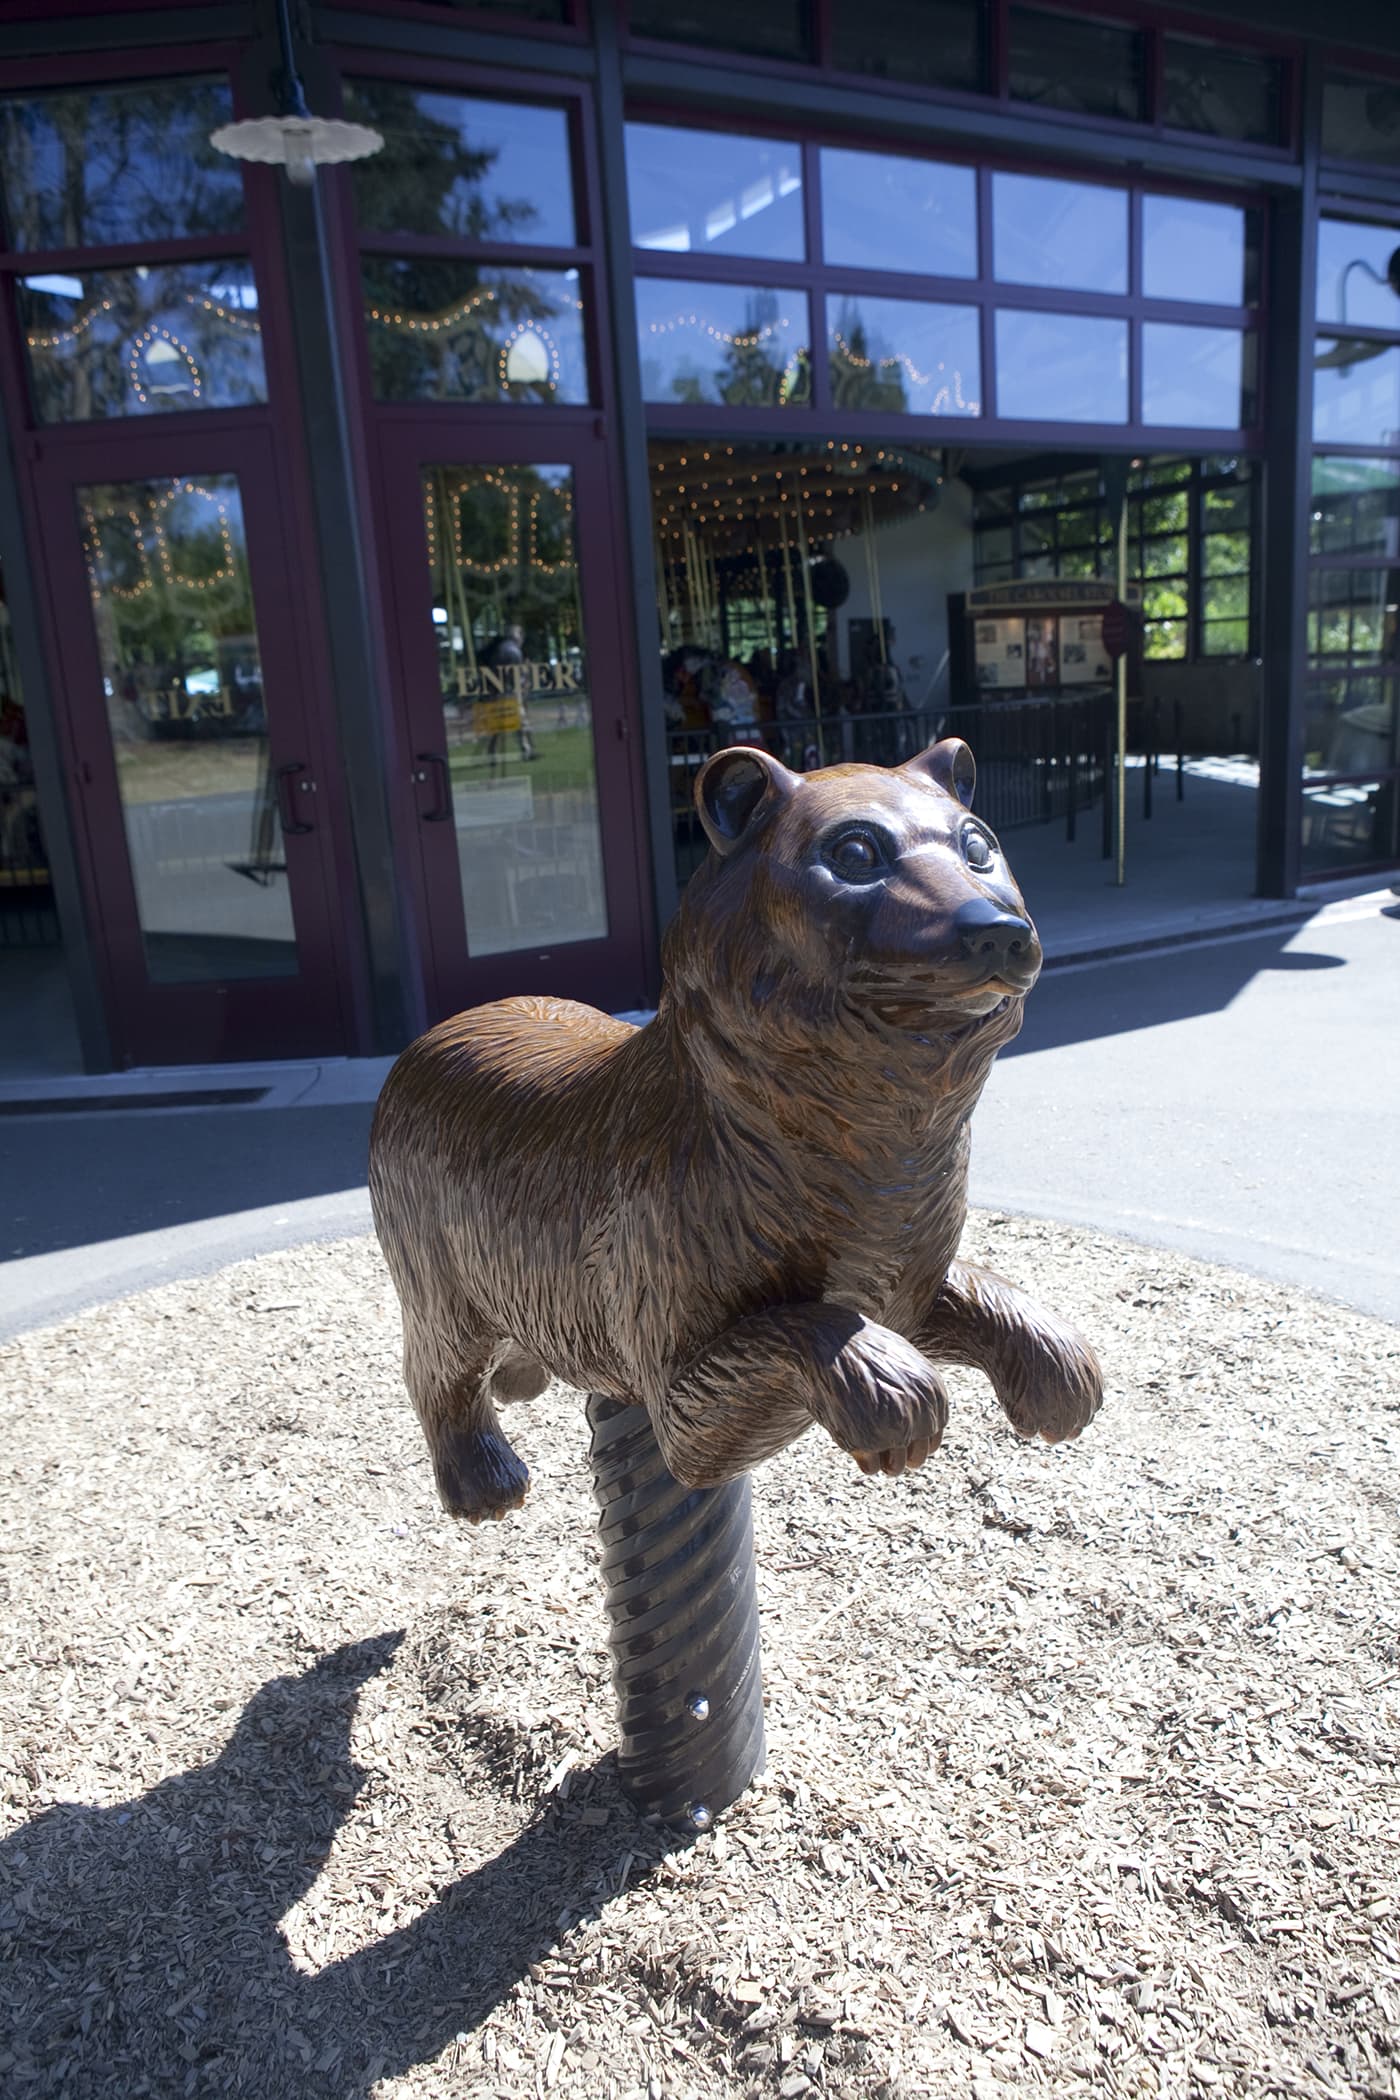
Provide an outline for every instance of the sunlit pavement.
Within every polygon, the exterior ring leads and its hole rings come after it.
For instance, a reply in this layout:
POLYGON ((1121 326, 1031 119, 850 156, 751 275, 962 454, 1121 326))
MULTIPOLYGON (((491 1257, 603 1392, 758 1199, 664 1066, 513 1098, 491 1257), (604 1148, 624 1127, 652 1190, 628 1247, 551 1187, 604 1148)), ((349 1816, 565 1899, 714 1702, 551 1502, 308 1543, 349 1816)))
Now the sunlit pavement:
MULTIPOLYGON (((974 1124, 973 1197, 979 1204, 1084 1223, 1254 1270, 1400 1321, 1400 1099, 1395 1077, 1400 1025, 1400 905, 1387 893, 1330 905, 1304 923, 1049 969, 1029 1002, 1023 1035, 998 1061, 974 1124)), ((145 1074, 167 1099, 187 1086, 233 1083, 262 1098, 247 1106, 78 1108, 78 1095, 110 1100, 115 1082, 98 1078, 71 1082, 64 1112, 0 1114, 0 1334, 52 1320, 85 1305, 273 1248, 369 1230, 364 1161, 371 1109, 388 1060, 145 1074)))

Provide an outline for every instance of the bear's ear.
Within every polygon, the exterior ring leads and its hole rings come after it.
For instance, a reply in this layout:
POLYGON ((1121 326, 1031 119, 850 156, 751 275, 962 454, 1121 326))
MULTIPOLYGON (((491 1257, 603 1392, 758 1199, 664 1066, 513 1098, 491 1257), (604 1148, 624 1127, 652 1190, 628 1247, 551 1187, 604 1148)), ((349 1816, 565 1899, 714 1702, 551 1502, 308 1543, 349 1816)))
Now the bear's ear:
POLYGON ((801 784, 800 776, 794 775, 765 750, 744 746, 723 749, 707 761, 696 778, 695 799, 700 820, 712 846, 722 856, 730 854, 779 803, 786 801, 801 784))
POLYGON ((907 762, 902 769, 918 774, 954 797, 965 807, 971 807, 976 779, 976 767, 970 748, 961 738, 951 737, 937 742, 907 762))

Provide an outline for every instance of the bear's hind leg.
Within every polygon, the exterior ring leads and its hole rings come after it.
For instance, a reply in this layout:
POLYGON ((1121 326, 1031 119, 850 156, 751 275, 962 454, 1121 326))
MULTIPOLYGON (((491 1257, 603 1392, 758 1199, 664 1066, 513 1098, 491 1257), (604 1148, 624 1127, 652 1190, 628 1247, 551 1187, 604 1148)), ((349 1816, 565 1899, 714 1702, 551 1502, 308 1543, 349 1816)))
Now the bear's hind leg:
POLYGON ((523 1503, 529 1484, 528 1470, 503 1433, 493 1405, 493 1376, 502 1354, 500 1338, 479 1334, 459 1335, 449 1347, 436 1327, 418 1321, 404 1302, 404 1380, 427 1439, 441 1502, 450 1515, 474 1523, 485 1517, 502 1517, 523 1503))

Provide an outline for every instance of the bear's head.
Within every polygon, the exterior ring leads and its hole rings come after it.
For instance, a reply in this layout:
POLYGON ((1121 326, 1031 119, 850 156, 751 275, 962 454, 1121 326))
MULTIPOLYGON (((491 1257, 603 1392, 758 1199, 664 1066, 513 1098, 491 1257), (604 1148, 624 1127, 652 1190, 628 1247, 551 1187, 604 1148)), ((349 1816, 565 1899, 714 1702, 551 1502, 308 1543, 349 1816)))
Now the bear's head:
POLYGON ((689 886, 665 946, 668 984, 710 994, 728 1009, 802 1006, 815 1017, 839 1010, 887 1030, 929 1038, 964 1036, 971 1022, 1003 1042, 1016 1030, 1021 1002, 1038 977, 1043 951, 999 842, 970 808, 976 769, 967 744, 950 737, 894 769, 845 764, 795 775, 762 749, 734 746, 711 756, 696 779, 696 806, 712 850, 689 886))

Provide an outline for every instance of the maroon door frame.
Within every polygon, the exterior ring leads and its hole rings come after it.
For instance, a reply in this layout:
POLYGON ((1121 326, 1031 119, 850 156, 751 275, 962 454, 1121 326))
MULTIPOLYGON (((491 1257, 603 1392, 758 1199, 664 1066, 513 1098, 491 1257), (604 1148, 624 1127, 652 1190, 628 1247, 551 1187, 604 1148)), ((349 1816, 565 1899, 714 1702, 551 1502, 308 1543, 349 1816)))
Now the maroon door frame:
MULTIPOLYGON (((344 782, 333 725, 325 612, 301 435, 300 384, 287 297, 277 169, 244 167, 245 224, 236 234, 2 257, 4 277, 50 268, 81 268, 237 254, 250 258, 259 292, 268 401, 257 407, 35 427, 14 300, 0 298, 0 409, 14 436, 21 505, 34 554, 36 614, 48 663, 54 727, 69 785, 67 816, 90 926, 91 962, 102 992, 113 1063, 354 1053, 369 1047, 366 965, 358 913, 341 908, 315 935, 298 921, 302 963, 323 1002, 319 1017, 285 1025, 272 980, 257 981, 263 1009, 229 1030, 230 1014, 191 1011, 133 1026, 130 952, 107 948, 114 900, 107 889, 112 820, 121 828, 120 808, 101 813, 88 788, 73 709, 67 704, 69 625, 80 618, 90 631, 86 577, 71 597, 72 559, 83 569, 74 531, 63 591, 45 570, 55 534, 40 520, 49 485, 105 480, 115 459, 129 478, 214 471, 216 459, 237 472, 253 454, 265 454, 276 476, 277 502, 266 507, 281 559, 263 562, 255 548, 252 515, 245 509, 261 649, 286 666, 277 684, 307 710, 308 764, 315 770, 319 860, 334 867, 329 896, 353 899, 356 872, 344 813, 344 782), (270 608, 296 575, 311 600, 287 619, 272 616, 270 608), (277 632, 285 631, 296 648, 278 648, 277 632)), ((152 79, 218 76, 230 82, 235 118, 257 114, 263 104, 249 101, 244 65, 255 46, 224 37, 208 41, 65 51, 10 63, 5 80, 9 90, 100 90, 152 79)), ((132 901, 129 872, 117 887, 132 901)), ((274 725, 278 751, 286 739, 274 725)))
POLYGON ((414 873, 422 917, 431 1019, 499 997, 530 993, 557 994, 618 1011, 645 1003, 649 928, 645 819, 641 810, 622 610, 624 583, 613 556, 617 535, 608 446, 602 420, 513 407, 487 418, 435 408, 378 410, 377 503, 381 548, 393 612, 395 702, 402 745, 411 753, 447 758, 420 471, 433 465, 568 465, 574 476, 574 528, 595 753, 600 837, 608 926, 606 937, 474 958, 469 957, 454 824, 441 824, 437 766, 414 767, 412 814, 414 873))
POLYGON ((321 684, 308 677, 284 519, 288 508, 272 432, 247 421, 211 415, 197 430, 167 431, 148 423, 87 430, 81 442, 32 447, 30 474, 47 588, 62 730, 71 753, 79 838, 101 938, 99 956, 116 1057, 120 1065, 342 1055, 352 1043, 345 930, 336 908, 334 753, 316 703, 321 684), (310 827, 284 838, 297 945, 297 976, 165 984, 149 980, 129 857, 75 493, 84 484, 234 474, 239 481, 257 637, 267 704, 270 765, 304 767, 296 777, 296 816, 310 827))
POLYGON ((339 81, 362 73, 442 93, 542 103, 567 111, 570 128, 578 245, 567 251, 426 235, 409 239, 357 227, 349 174, 326 181, 324 199, 336 257, 337 322, 363 446, 356 459, 371 514, 393 700, 392 740, 401 754, 399 775, 390 785, 391 812, 421 940, 424 986, 431 1019, 491 998, 529 991, 570 995, 617 1009, 647 1004, 654 970, 654 922, 635 652, 625 625, 630 586, 621 561, 623 537, 612 425, 613 366, 591 84, 581 79, 465 63, 437 54, 361 49, 350 38, 327 53, 339 81), (609 934, 604 940, 469 959, 452 826, 424 822, 436 805, 431 783, 415 783, 412 753, 444 750, 443 716, 431 615, 430 579, 419 475, 422 465, 566 463, 573 469, 580 594, 588 659, 609 934), (585 299, 589 405, 384 403, 375 396, 360 290, 361 254, 425 253, 507 267, 577 267, 585 299))

